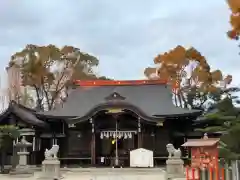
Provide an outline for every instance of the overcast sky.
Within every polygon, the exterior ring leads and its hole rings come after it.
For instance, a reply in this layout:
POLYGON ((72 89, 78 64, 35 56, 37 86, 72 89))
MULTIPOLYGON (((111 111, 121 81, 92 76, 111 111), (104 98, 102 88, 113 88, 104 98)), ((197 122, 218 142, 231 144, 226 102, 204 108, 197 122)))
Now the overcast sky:
POLYGON ((4 82, 4 75, 5 67, 13 53, 20 50, 30 43, 40 45, 54 44, 59 46, 68 45, 72 45, 78 47, 84 51, 92 54, 98 57, 100 61, 99 73, 115 79, 140 79, 144 78, 143 73, 144 68, 153 64, 153 59, 157 54, 168 50, 178 45, 182 45, 186 47, 192 46, 198 49, 208 60, 213 69, 222 69, 226 74, 229 73, 233 75, 234 84, 240 84, 240 68, 240 59, 236 42, 229 40, 226 36, 226 31, 231 27, 228 23, 229 15, 229 10, 224 0, 158 0, 78 0, 2 0, 0 2, 0 63, 3 86, 4 82))

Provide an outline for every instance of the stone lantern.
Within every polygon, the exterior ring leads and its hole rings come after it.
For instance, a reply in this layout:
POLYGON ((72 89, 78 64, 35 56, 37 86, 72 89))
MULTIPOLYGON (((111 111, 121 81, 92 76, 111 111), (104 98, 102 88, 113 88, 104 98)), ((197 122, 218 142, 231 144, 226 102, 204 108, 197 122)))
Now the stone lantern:
MULTIPOLYGON (((22 128, 24 129, 19 129, 20 135, 20 136, 24 136, 27 138, 25 139, 30 139, 28 137, 32 137, 34 138, 30 138, 31 140, 32 139, 33 152, 34 152, 35 142, 35 130, 30 128, 22 128)), ((18 150, 16 144, 19 141, 17 140, 15 141, 14 142, 13 156, 12 159, 12 167, 14 170, 19 163, 19 159, 18 150)), ((32 159, 34 158, 34 154, 33 157, 30 158, 32 159)))
POLYGON ((32 146, 32 143, 31 143, 27 141, 25 136, 22 136, 22 137, 21 141, 16 143, 15 146, 18 150, 17 154, 19 157, 19 162, 17 166, 14 170, 9 173, 13 175, 22 174, 31 174, 33 173, 28 166, 27 161, 29 153, 27 150, 27 148, 32 146))

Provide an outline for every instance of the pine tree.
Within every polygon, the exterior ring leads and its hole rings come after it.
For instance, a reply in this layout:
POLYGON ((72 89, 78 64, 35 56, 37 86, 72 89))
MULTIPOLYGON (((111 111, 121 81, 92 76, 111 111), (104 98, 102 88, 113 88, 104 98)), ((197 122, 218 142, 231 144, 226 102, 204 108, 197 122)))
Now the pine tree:
POLYGON ((203 127, 200 129, 196 129, 196 130, 208 133, 217 133, 221 134, 220 138, 219 149, 220 157, 221 157, 227 160, 233 159, 237 159, 240 155, 240 121, 239 110, 233 105, 233 101, 231 98, 227 97, 216 104, 215 109, 216 107, 217 111, 212 113, 207 113, 204 117, 203 121, 202 122, 203 127))
POLYGON ((20 131, 19 133, 18 127, 10 125, 6 125, 2 126, 0 124, 0 144, 1 160, 1 172, 4 172, 5 156, 6 149, 11 145, 13 140, 18 138, 20 135, 20 131))

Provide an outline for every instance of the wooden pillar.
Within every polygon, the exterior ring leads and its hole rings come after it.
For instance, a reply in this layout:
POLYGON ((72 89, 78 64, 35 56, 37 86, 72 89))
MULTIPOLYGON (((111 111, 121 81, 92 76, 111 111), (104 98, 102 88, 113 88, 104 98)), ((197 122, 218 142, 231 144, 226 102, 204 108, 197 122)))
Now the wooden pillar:
POLYGON ((32 141, 32 151, 31 160, 30 164, 32 165, 36 165, 36 135, 34 135, 32 141))
POLYGON ((138 119, 138 148, 142 148, 142 134, 141 121, 140 116, 138 119))
POLYGON ((90 121, 90 122, 92 126, 91 130, 92 134, 91 145, 91 163, 93 167, 96 163, 96 159, 95 146, 96 142, 95 141, 95 131, 94 122, 91 118, 90 121))

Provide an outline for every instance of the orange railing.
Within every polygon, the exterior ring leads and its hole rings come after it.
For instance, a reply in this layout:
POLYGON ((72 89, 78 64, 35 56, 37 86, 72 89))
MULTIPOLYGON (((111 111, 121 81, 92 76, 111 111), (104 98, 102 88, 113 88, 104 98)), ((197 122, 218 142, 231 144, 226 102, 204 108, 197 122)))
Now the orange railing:
POLYGON ((225 177, 225 169, 223 168, 214 168, 200 169, 198 168, 186 167, 186 180, 226 180, 225 177))

